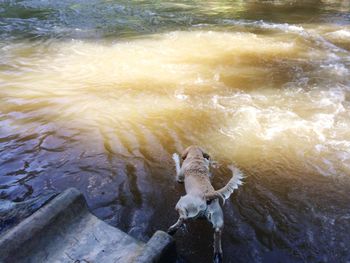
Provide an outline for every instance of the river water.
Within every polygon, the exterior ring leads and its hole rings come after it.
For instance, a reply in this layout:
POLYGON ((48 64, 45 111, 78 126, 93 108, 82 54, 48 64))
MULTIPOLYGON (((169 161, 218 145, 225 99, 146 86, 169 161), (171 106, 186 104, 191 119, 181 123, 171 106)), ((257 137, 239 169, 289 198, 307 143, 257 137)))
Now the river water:
MULTIPOLYGON (((245 183, 225 205, 225 228, 223 236, 224 262, 350 262, 350 256, 350 50, 350 1, 345 1, 189 1, 128 1, 98 0, 79 1, 1 0, 0 8, 0 197, 7 200, 20 201, 39 196, 47 191, 60 191, 74 186, 84 193, 91 211, 100 218, 142 240, 146 240, 158 229, 165 230, 178 218, 174 207, 179 197, 184 194, 183 186, 176 183, 171 155, 192 144, 201 145, 220 165, 213 169, 213 185, 218 189, 231 178, 227 165, 234 163, 245 173, 245 183)), ((175 235, 179 254, 178 262, 210 262, 212 255, 212 229, 204 220, 189 224, 175 235)))

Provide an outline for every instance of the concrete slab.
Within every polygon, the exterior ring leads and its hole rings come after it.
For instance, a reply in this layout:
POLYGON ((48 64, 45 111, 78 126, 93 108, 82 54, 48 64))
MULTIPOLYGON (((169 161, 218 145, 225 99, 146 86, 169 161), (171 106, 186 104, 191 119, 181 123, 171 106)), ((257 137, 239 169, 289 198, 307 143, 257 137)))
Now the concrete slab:
POLYGON ((0 262, 26 262, 30 263, 47 262, 83 262, 110 263, 121 262, 125 263, 132 262, 153 262, 168 261, 175 249, 172 237, 161 231, 157 231, 147 243, 139 241, 118 229, 107 224, 93 215, 89 212, 83 195, 76 189, 70 188, 56 197, 29 217, 16 226, 5 233, 0 239, 0 262))

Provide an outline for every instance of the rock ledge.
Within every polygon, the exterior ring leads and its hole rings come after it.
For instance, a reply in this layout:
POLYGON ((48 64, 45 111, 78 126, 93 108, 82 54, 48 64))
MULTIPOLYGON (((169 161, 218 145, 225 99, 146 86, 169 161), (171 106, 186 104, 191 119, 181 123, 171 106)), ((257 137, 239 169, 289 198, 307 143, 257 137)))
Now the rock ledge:
POLYGON ((118 229, 109 225, 96 217, 89 212, 83 195, 77 189, 71 188, 63 192, 33 214, 11 229, 0 238, 0 262, 31 262, 35 263, 40 262, 93 262, 95 263, 138 262, 136 263, 169 261, 170 257, 174 257, 175 246, 172 237, 162 231, 157 231, 146 244, 139 241, 118 229))

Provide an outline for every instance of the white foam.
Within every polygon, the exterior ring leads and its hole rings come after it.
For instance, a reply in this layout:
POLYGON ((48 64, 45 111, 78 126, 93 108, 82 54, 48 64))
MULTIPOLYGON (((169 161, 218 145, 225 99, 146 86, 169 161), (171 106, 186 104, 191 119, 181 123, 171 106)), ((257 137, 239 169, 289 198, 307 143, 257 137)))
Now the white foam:
POLYGON ((264 20, 257 21, 237 20, 225 19, 221 21, 226 24, 249 26, 251 26, 258 27, 266 29, 277 29, 286 32, 305 33, 307 32, 305 30, 302 26, 285 23, 271 23, 263 21, 264 20))
POLYGON ((340 30, 338 30, 327 34, 325 35, 333 39, 344 40, 350 41, 350 30, 342 29, 340 30))
POLYGON ((188 95, 186 95, 183 93, 181 93, 175 92, 175 97, 180 100, 187 100, 188 99, 188 95))
POLYGON ((262 21, 257 22, 257 23, 260 27, 268 29, 278 29, 285 32, 292 32, 301 33, 305 33, 305 31, 303 27, 302 26, 292 25, 291 25, 287 23, 279 24, 273 23, 269 23, 262 21))
POLYGON ((342 76, 347 76, 349 75, 349 71, 345 66, 344 64, 340 63, 330 63, 326 65, 321 65, 321 68, 323 68, 335 75, 342 76))

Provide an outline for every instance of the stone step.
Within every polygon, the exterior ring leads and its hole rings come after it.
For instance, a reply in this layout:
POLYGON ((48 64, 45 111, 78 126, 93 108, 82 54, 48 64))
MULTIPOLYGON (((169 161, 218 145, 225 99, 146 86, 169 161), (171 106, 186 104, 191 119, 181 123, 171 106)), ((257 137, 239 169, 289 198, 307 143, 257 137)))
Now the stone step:
POLYGON ((105 263, 152 262, 169 261, 169 257, 175 258, 175 246, 172 237, 162 231, 157 231, 147 243, 142 242, 137 240, 120 230, 107 224, 90 213, 87 207, 86 202, 82 194, 74 188, 70 188, 57 196, 33 214, 5 233, 0 239, 0 262, 18 263, 23 262, 33 263, 46 262, 74 262, 105 263))

